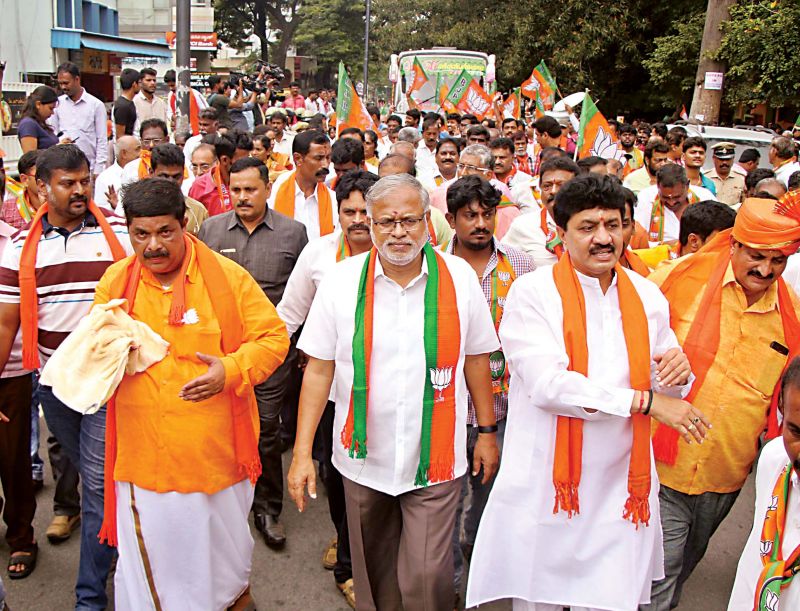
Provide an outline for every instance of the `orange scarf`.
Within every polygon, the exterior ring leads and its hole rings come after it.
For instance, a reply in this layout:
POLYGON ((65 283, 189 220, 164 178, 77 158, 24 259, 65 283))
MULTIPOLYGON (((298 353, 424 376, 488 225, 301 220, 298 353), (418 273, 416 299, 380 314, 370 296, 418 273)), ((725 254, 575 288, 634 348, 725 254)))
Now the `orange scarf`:
MULTIPOLYGON (((624 335, 626 343, 632 389, 644 391, 650 389, 650 353, 648 323, 642 302, 633 284, 618 263, 615 268, 624 335)), ((585 301, 583 291, 568 253, 554 266, 553 277, 562 301, 564 342, 569 359, 569 370, 588 375, 588 354, 585 301)), ((581 474, 583 419, 559 416, 557 420, 553 478, 556 494, 554 513, 560 509, 566 511, 569 517, 579 512, 579 487, 581 474)), ((637 525, 641 523, 648 525, 650 516, 649 497, 651 486, 650 437, 650 418, 641 414, 631 414, 633 436, 628 477, 628 496, 622 516, 637 525)))
MULTIPOLYGON (((170 325, 180 326, 186 309, 186 274, 193 250, 210 300, 221 329, 222 353, 227 354, 235 352, 242 343, 244 331, 238 309, 236 297, 213 251, 191 234, 185 233, 186 252, 178 278, 173 285, 173 296, 168 319, 170 325)), ((238 397, 233 390, 229 390, 234 433, 233 441, 239 472, 255 484, 262 470, 258 450, 258 430, 254 427, 251 415, 257 410, 254 393, 250 391, 246 397, 238 397), (242 408, 245 401, 248 409, 242 408)), ((116 496, 114 482, 114 472, 117 449, 115 395, 107 403, 104 489, 104 521, 98 537, 112 546, 117 546, 116 511, 116 496)), ((109 299, 126 298, 128 312, 132 313, 142 270, 138 257, 132 255, 112 280, 109 299)))
POLYGON ((138 168, 138 178, 141 179, 148 178, 151 173, 151 158, 152 154, 150 150, 142 149, 140 152, 140 162, 138 168))
MULTIPOLYGON (((650 225, 648 235, 651 242, 663 243, 665 210, 664 204, 661 202, 660 195, 657 195, 653 203, 651 212, 650 225)), ((689 206, 700 202, 698 196, 689 188, 687 196, 689 206)))
POLYGON ((541 229, 545 237, 545 244, 546 248, 550 253, 555 254, 558 259, 560 260, 565 251, 563 244, 560 238, 559 238, 556 230, 550 230, 547 221, 548 213, 543 203, 541 206, 541 219, 540 223, 541 229))
MULTIPOLYGON (((19 272, 20 304, 20 324, 22 332, 23 352, 23 366, 29 369, 37 369, 40 365, 38 350, 38 298, 36 284, 36 263, 38 247, 42 234, 42 217, 49 211, 49 204, 45 202, 38 210, 31 223, 29 231, 22 248, 19 272)), ((114 233, 105 216, 91 199, 88 204, 88 210, 96 219, 110 248, 114 262, 124 258, 128 255, 114 233)))
MULTIPOLYGON (((723 279, 730 262, 730 240, 732 229, 720 232, 698 252, 678 263, 660 287, 670 304, 670 317, 673 324, 681 319, 691 307, 698 294, 702 292, 701 301, 682 347, 696 377, 689 394, 685 400, 691 403, 699 393, 707 374, 714 362, 719 346, 723 279)), ((789 352, 787 366, 800 351, 800 325, 785 280, 778 278, 778 304, 789 352)), ((668 465, 674 465, 677 459, 680 433, 660 423, 653 437, 653 448, 656 459, 668 465)), ((767 419, 767 440, 775 437, 780 433, 777 418, 778 383, 774 391, 767 419)))
POLYGON ((651 273, 649 268, 639 256, 629 248, 624 250, 620 263, 624 266, 626 266, 633 271, 646 278, 651 273))
MULTIPOLYGON (((334 231, 332 211, 332 203, 329 191, 323 183, 318 183, 316 187, 316 193, 318 209, 320 232, 320 236, 328 235, 334 231)), ((275 210, 293 219, 295 212, 295 198, 296 170, 281 184, 276 195, 275 204, 275 210)))

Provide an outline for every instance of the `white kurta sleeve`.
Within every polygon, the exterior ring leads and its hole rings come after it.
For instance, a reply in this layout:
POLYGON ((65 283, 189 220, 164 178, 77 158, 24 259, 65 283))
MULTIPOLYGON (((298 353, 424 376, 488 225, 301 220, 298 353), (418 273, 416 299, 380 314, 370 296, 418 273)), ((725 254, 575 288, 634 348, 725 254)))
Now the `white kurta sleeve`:
POLYGON ((303 331, 298 342, 297 347, 311 357, 323 360, 336 360, 337 328, 335 311, 336 289, 336 274, 328 274, 320 284, 311 306, 303 331))
POLYGON ((312 249, 307 248, 302 251, 288 280, 281 300, 277 306, 277 313, 286 325, 289 335, 294 334, 307 318, 317 290, 312 278, 310 265, 312 249))
MULTIPOLYGON (((652 352, 656 356, 662 355, 672 348, 682 349, 670 325, 669 304, 665 297, 658 291, 646 297, 653 307, 648 316, 650 323, 656 325, 656 344, 652 352)), ((696 378, 692 372, 686 384, 669 387, 662 387, 656 379, 655 368, 652 368, 651 384, 654 391, 658 393, 681 398, 687 397, 696 378)))
POLYGON ((635 390, 627 388, 612 387, 567 369, 569 361, 564 345, 562 331, 562 316, 559 297, 540 290, 542 282, 536 283, 539 272, 519 278, 511 287, 499 332, 504 354, 510 366, 513 384, 522 384, 531 403, 541 409, 557 415, 593 420, 609 416, 629 417, 635 390), (553 298, 558 301, 557 310, 551 302, 553 298), (598 412, 586 412, 588 408, 598 412))

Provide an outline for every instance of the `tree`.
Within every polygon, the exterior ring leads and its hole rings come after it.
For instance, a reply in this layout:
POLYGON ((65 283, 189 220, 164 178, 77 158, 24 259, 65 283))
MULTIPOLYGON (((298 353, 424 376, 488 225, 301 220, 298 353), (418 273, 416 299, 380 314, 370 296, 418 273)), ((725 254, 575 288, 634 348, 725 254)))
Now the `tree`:
POLYGON ((332 76, 340 60, 351 66, 362 64, 365 5, 364 0, 306 0, 302 7, 303 27, 293 36, 299 54, 316 57, 318 67, 317 86, 333 86, 332 76))
POLYGON ((752 104, 767 102, 773 106, 796 105, 800 102, 800 92, 797 87, 800 70, 800 55, 796 52, 800 45, 800 30, 797 26, 800 21, 800 4, 794 0, 756 0, 737 4, 730 9, 731 19, 722 25, 722 41, 717 57, 728 64, 725 87, 725 97, 728 102, 752 104))
POLYGON ((221 40, 237 50, 241 50, 247 46, 247 39, 254 34, 259 38, 261 49, 261 60, 270 61, 270 49, 272 49, 271 61, 281 67, 285 65, 287 51, 292 41, 301 19, 299 14, 300 0, 215 0, 215 28, 221 40), (269 36, 270 31, 278 32, 277 41, 270 43, 269 36))

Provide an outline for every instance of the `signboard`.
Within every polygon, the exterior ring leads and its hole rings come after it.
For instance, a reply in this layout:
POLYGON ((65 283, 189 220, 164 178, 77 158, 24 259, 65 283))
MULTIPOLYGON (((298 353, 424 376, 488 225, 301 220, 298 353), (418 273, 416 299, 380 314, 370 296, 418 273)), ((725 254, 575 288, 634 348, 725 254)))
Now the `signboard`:
MULTIPOLYGON (((190 50, 217 51, 217 36, 216 32, 192 32, 190 35, 190 50)), ((170 49, 174 50, 176 47, 176 31, 166 32, 166 40, 170 49)))
POLYGON ((118 76, 121 74, 122 66, 122 59, 120 56, 113 54, 109 54, 109 74, 113 76, 118 76))
POLYGON ((722 90, 723 86, 723 78, 724 74, 721 72, 705 72, 705 76, 704 87, 707 90, 722 90))
POLYGON ((2 91, 2 109, 0 109, 0 113, 2 121, 2 133, 6 136, 12 136, 17 134, 17 128, 28 95, 23 91, 2 91))
POLYGON ((109 54, 106 52, 85 48, 83 52, 82 71, 91 74, 107 74, 109 71, 109 54))

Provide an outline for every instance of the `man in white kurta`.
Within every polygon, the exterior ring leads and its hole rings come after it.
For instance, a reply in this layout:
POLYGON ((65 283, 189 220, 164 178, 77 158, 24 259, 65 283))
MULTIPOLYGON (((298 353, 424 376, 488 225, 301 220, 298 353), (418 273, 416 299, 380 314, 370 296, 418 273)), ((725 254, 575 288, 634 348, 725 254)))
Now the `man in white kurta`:
MULTIPOLYGON (((650 459, 649 525, 635 525, 622 517, 628 492, 628 471, 631 460, 632 414, 643 411, 637 407, 637 392, 631 388, 627 346, 623 332, 616 273, 612 274, 604 291, 601 279, 580 272, 578 243, 565 238, 585 301, 588 355, 588 376, 568 370, 569 360, 564 340, 563 307, 551 265, 519 278, 510 290, 499 334, 512 375, 503 462, 479 527, 467 588, 467 607, 499 599, 513 598, 515 610, 560 611, 562 607, 630 611, 649 599, 651 580, 663 574, 663 556, 658 504, 658 481, 654 461, 650 459), (555 514, 553 473, 556 423, 559 415, 583 419, 582 471, 579 486, 580 510, 570 518, 563 510, 555 514)), ((650 416, 656 416, 656 402, 689 405, 660 393, 682 394, 689 391, 684 385, 661 389, 656 379, 657 363, 668 358, 667 352, 685 363, 682 378, 689 378, 688 364, 669 325, 669 305, 655 285, 638 275, 617 266, 618 273, 626 273, 642 302, 648 325, 653 389, 657 391, 650 416)), ((616 211, 607 204, 582 213, 596 215, 592 250, 612 241, 617 255, 622 251, 621 229, 616 227, 616 211), (608 230, 596 229, 605 222, 608 230)), ((563 189, 580 201, 591 181, 611 182, 612 178, 592 175, 578 177, 563 189)), ((660 374, 666 382, 666 368, 660 374)))

